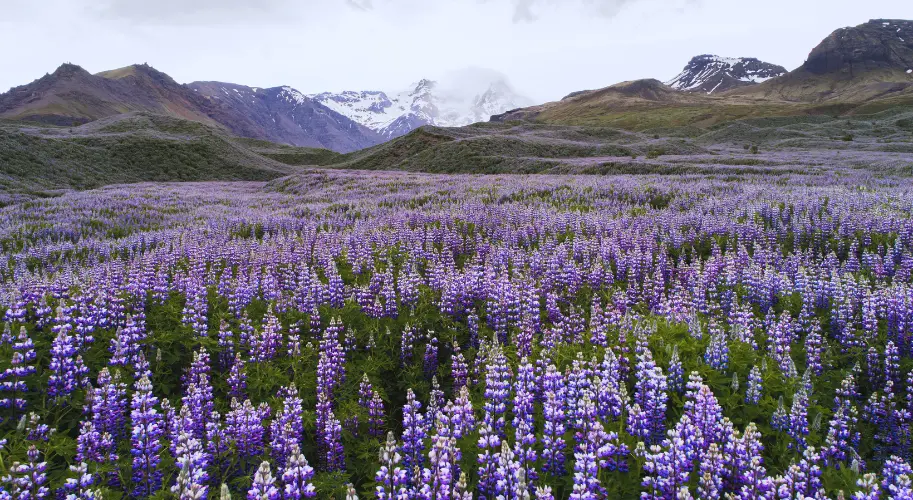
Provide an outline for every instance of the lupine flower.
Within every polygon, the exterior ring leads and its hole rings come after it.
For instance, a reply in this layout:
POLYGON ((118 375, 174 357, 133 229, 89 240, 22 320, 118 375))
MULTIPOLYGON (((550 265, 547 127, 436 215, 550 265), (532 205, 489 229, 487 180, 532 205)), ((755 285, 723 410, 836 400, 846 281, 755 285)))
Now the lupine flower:
POLYGON ((748 377, 748 387, 746 391, 745 398, 746 403, 755 405, 759 403, 761 397, 763 380, 762 379, 761 373, 757 365, 754 365, 750 371, 748 377))
POLYGON ((308 463, 296 444, 291 447, 289 454, 284 460, 285 466, 282 470, 281 481, 284 486, 282 498, 286 500, 299 500, 303 498, 312 498, 316 496, 315 488, 311 481, 314 474, 314 470, 308 463))
POLYGON ((277 396, 282 399, 283 406, 270 425, 270 434, 271 438, 270 447, 271 454, 280 467, 285 466, 284 461, 294 447, 299 446, 303 433, 302 417, 303 413, 303 403, 295 386, 282 387, 277 396))
POLYGON ((402 457, 397 450, 396 441, 392 431, 387 434, 386 443, 381 447, 379 452, 380 468, 375 476, 375 481, 378 483, 375 490, 375 495, 378 500, 389 500, 401 498, 407 495, 406 485, 408 484, 406 472, 398 466, 402 457))
POLYGON ((543 412, 545 421, 542 440, 543 444, 542 456, 544 464, 543 471, 556 476, 561 476, 566 474, 564 451, 566 444, 564 439, 566 418, 563 401, 553 391, 547 391, 543 412))
POLYGON ((88 465, 84 462, 77 465, 73 465, 69 466, 69 470, 74 477, 67 478, 62 488, 58 491, 58 495, 66 500, 91 500, 100 499, 101 495, 92 487, 95 483, 95 479, 93 475, 88 472, 88 465))
POLYGON ((247 500, 279 500, 281 497, 279 490, 275 485, 276 480, 272 475, 270 465, 268 461, 263 461, 256 472, 253 477, 252 484, 247 494, 247 500))
POLYGON ((178 438, 175 450, 175 463, 179 470, 176 481, 170 490, 181 500, 196 500, 206 498, 208 490, 208 477, 206 470, 208 465, 200 441, 183 432, 178 438))
POLYGON ((511 376, 505 355, 499 345, 495 345, 489 356, 489 361, 486 373, 485 402, 483 406, 485 413, 485 423, 491 426, 496 433, 502 438, 506 423, 505 416, 511 376))
POLYGON ((136 384, 136 388, 131 405, 132 436, 131 441, 133 458, 132 462, 134 490, 133 495, 141 498, 151 496, 160 489, 162 481, 162 471, 158 469, 160 458, 162 430, 162 417, 155 408, 158 400, 152 393, 152 386, 148 378, 144 376, 136 384))
POLYGON ((227 381, 230 387, 229 396, 233 398, 243 398, 246 388, 246 381, 247 377, 245 371, 245 363, 239 352, 235 356, 227 381))
POLYGON ((401 454, 403 458, 403 468, 408 471, 422 468, 424 461, 423 450, 424 452, 424 440, 427 436, 428 432, 425 426, 426 421, 420 413, 421 407, 421 403, 416 400, 413 392, 410 388, 407 392, 406 406, 403 409, 403 444, 401 450, 401 454))
POLYGON ((47 498, 50 492, 46 485, 47 481, 47 463, 38 461, 41 454, 33 444, 27 451, 27 463, 13 462, 9 469, 9 476, 3 479, 12 486, 9 498, 26 500, 47 498))

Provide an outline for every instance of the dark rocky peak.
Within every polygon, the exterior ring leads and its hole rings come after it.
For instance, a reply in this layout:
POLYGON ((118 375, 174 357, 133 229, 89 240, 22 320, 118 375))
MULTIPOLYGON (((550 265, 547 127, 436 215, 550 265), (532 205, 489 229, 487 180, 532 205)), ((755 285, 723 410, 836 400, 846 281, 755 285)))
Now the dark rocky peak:
POLYGON ((805 70, 815 74, 842 72, 858 73, 866 71, 891 69, 905 72, 913 68, 913 21, 903 20, 875 19, 859 26, 837 29, 812 50, 803 66, 805 70))

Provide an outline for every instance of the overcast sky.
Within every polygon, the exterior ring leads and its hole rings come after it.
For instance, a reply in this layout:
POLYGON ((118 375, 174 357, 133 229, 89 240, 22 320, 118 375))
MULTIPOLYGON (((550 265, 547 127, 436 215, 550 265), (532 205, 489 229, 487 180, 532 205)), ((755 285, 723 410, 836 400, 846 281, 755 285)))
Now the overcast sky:
POLYGON ((398 90, 421 78, 439 79, 468 67, 503 72, 515 89, 537 101, 555 100, 572 91, 606 86, 620 81, 648 77, 666 80, 677 74, 692 56, 704 53, 732 56, 751 56, 792 69, 801 64, 810 50, 835 28, 859 24, 873 18, 913 18, 913 0, 306 0, 0 0, 0 91, 32 81, 68 61, 94 72, 145 62, 181 81, 217 80, 262 87, 288 84, 306 93, 347 90, 398 90))

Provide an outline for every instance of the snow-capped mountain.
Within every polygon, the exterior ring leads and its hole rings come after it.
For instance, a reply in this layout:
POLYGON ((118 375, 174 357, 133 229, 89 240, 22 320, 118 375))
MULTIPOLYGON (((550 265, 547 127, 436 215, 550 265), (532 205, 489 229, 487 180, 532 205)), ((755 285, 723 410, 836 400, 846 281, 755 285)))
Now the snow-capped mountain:
POLYGON ((454 127, 488 120, 492 115, 532 104, 531 100, 518 94, 502 79, 487 82, 480 88, 449 88, 434 81, 423 79, 401 92, 363 91, 347 91, 339 93, 324 93, 308 96, 313 100, 390 139, 403 135, 423 125, 454 127))
POLYGON ((725 91, 733 88, 756 84, 787 73, 786 69, 780 66, 764 62, 754 58, 731 58, 712 55, 700 55, 691 59, 682 72, 666 84, 678 90, 711 94, 725 91))
POLYGON ((349 152, 375 145, 386 140, 372 130, 314 101, 295 89, 287 86, 270 88, 259 88, 220 82, 194 82, 186 85, 195 94, 206 98, 213 107, 225 115, 221 122, 226 124, 238 135, 298 146, 324 148, 340 152, 349 152))

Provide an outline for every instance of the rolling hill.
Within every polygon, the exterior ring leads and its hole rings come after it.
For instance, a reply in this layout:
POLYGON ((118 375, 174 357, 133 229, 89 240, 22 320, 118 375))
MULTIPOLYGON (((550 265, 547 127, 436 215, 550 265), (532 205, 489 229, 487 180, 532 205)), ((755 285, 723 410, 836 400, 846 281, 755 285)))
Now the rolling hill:
MULTIPOLYGON (((135 112, 100 119, 77 127, 33 126, 12 122, 0 122, 0 201, 16 195, 45 196, 66 189, 88 189, 109 184, 141 182, 268 180, 299 171, 296 167, 274 159, 269 155, 283 153, 307 154, 310 150, 236 138, 220 128, 173 117, 135 112)), ((334 154, 319 149, 320 154, 334 154)))
POLYGON ((299 146, 319 147, 340 151, 351 151, 377 144, 383 140, 378 134, 288 87, 259 89, 217 82, 200 82, 190 85, 181 85, 166 74, 144 64, 93 74, 76 65, 64 64, 52 73, 0 95, 0 119, 64 126, 75 126, 124 113, 143 112, 190 120, 221 128, 237 136, 259 139, 299 146))
POLYGON ((621 83, 597 90, 574 92, 560 101, 514 110, 492 117, 492 121, 532 120, 541 123, 586 126, 609 126, 641 131, 659 128, 693 126, 704 128, 734 120, 786 116, 841 116, 872 113, 899 106, 913 106, 913 21, 893 20, 874 20, 859 26, 837 30, 812 50, 804 64, 798 69, 753 85, 739 86, 728 91, 711 95, 680 91, 654 80, 640 80, 621 83))

